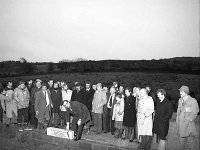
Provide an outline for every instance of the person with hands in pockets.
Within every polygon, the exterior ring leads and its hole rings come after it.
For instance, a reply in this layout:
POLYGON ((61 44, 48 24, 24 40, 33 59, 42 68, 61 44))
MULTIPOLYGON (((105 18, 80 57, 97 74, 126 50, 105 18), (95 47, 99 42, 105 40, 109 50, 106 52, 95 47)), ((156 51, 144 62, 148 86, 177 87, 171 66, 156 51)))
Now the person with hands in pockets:
POLYGON ((195 138, 197 131, 196 129, 194 120, 195 120, 199 111, 199 107, 196 99, 191 97, 189 94, 190 93, 189 88, 188 86, 183 86, 179 89, 180 93, 180 98, 178 103, 177 116, 176 120, 178 139, 179 137, 179 148, 180 150, 184 150, 186 149, 186 145, 189 149, 195 149, 195 138))

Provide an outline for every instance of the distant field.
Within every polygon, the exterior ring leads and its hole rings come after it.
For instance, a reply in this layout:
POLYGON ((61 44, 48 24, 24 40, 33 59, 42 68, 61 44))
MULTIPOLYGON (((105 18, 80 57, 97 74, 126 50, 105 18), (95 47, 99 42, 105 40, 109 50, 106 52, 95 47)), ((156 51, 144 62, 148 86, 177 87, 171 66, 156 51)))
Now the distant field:
POLYGON ((179 97, 179 93, 178 89, 183 85, 185 85, 189 86, 192 93, 192 95, 194 95, 199 102, 200 100, 200 79, 199 75, 182 74, 168 73, 155 73, 125 72, 111 72, 101 73, 97 72, 99 73, 72 73, 54 74, 42 75, 30 76, 12 77, 4 78, 0 78, 0 82, 5 83, 5 82, 10 80, 16 83, 20 80, 26 80, 39 78, 43 80, 45 82, 49 80, 49 79, 60 80, 58 81, 63 80, 67 81, 68 84, 73 85, 74 81, 79 81, 83 83, 88 80, 89 80, 94 84, 98 83, 98 82, 110 84, 114 81, 118 81, 121 84, 125 86, 125 87, 130 86, 131 88, 135 86, 143 87, 148 84, 152 85, 155 92, 158 88, 162 88, 166 90, 173 101, 177 101, 179 97))

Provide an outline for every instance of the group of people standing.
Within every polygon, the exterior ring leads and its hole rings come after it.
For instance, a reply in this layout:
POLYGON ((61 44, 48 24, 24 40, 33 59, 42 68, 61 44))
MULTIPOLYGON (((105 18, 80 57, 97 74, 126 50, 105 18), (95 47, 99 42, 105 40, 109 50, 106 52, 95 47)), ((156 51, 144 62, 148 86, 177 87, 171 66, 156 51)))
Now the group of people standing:
MULTIPOLYGON (((169 121, 172 117, 173 109, 172 103, 166 98, 166 91, 163 89, 158 89, 155 95, 149 85, 144 88, 135 87, 132 89, 129 87, 124 88, 121 84, 120 87, 116 81, 110 86, 100 83, 92 85, 90 82, 86 82, 84 86, 76 81, 72 90, 65 81, 57 82, 53 80, 49 80, 48 83, 42 83, 41 79, 36 79, 33 83, 32 79, 26 83, 21 80, 15 90, 9 81, 4 89, 0 84, 0 98, 1 102, 0 109, 0 122, 3 122, 3 112, 6 112, 6 117, 5 121, 6 127, 13 123, 18 124, 20 131, 33 129, 44 130, 49 126, 60 127, 67 126, 67 130, 71 125, 71 130, 73 130, 75 134, 75 140, 80 140, 84 128, 90 129, 90 132, 97 134, 101 134, 110 132, 115 138, 120 138, 124 140, 129 140, 129 142, 138 141, 138 149, 146 150, 150 150, 153 135, 155 134, 159 139, 159 150, 163 150, 166 149, 166 140, 169 128, 169 121)), ((179 89, 180 93, 180 97, 177 112, 176 125, 177 123, 177 131, 180 143, 180 148, 181 150, 185 149, 186 145, 190 147, 194 146, 195 136, 196 130, 194 121, 199 111, 199 107, 196 99, 192 98, 189 94, 189 89, 187 86, 183 86, 179 89)))

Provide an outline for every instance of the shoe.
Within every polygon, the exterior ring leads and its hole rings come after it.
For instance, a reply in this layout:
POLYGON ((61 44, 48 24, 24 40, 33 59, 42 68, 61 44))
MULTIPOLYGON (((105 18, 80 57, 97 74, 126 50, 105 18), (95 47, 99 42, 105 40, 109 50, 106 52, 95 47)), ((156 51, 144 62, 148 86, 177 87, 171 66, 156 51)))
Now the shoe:
POLYGON ((74 141, 79 141, 81 139, 79 138, 74 138, 74 141))
POLYGON ((125 140, 126 140, 126 137, 123 137, 120 139, 125 140))
POLYGON ((23 130, 30 131, 33 129, 31 127, 27 127, 23 130))
POLYGON ((129 140, 129 143, 132 143, 133 141, 134 140, 129 140))
POLYGON ((114 132, 111 132, 111 135, 114 135, 114 132))
POLYGON ((22 126, 21 128, 20 126, 19 131, 22 132, 23 130, 22 126))
POLYGON ((115 138, 119 138, 119 134, 118 134, 113 137, 115 138))
POLYGON ((101 134, 103 132, 99 131, 97 132, 95 133, 97 134, 101 134))
POLYGON ((137 145, 137 149, 144 150, 144 149, 140 144, 138 147, 137 145))

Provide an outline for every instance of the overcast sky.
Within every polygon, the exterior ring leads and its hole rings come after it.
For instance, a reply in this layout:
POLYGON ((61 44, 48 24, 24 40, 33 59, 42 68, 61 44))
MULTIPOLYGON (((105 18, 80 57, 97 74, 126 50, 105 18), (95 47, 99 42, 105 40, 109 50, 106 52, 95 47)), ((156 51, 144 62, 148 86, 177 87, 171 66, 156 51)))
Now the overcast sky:
POLYGON ((80 57, 92 60, 113 59, 129 59, 133 60, 148 59, 155 59, 188 56, 199 57, 199 0, 0 0, 0 61, 9 60, 19 60, 20 57, 24 57, 29 61, 35 62, 48 61, 57 62, 63 59, 72 59, 80 57))

